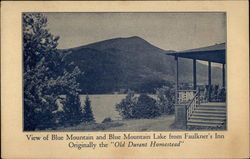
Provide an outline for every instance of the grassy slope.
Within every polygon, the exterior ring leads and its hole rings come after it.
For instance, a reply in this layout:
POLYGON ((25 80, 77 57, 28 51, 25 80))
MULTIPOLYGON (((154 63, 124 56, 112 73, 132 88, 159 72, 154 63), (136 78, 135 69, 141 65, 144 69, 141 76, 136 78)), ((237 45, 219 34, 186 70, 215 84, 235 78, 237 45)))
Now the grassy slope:
POLYGON ((96 124, 96 123, 89 124, 85 124, 83 123, 76 126, 69 127, 65 128, 63 127, 59 128, 56 130, 54 131, 124 131, 166 131, 177 130, 173 127, 174 119, 174 115, 169 115, 167 116, 163 116, 153 119, 134 119, 128 120, 112 121, 112 122, 96 124))

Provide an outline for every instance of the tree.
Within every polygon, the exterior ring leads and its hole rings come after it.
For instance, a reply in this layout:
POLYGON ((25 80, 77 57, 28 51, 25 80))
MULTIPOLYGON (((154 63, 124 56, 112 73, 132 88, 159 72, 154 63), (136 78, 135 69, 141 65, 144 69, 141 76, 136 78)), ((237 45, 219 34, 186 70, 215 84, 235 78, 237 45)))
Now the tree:
POLYGON ((78 94, 79 93, 75 94, 75 92, 72 94, 67 94, 66 100, 65 102, 65 106, 63 118, 63 123, 68 126, 69 124, 70 126, 78 124, 83 121, 84 117, 84 114, 81 107, 79 106, 81 105, 80 100, 78 94))
MULTIPOLYGON (((76 107, 81 107, 78 101, 79 83, 76 82, 76 78, 81 72, 76 66, 70 70, 65 70, 65 64, 60 56, 59 52, 56 48, 58 44, 59 37, 51 34, 46 27, 47 25, 47 18, 43 14, 37 13, 23 13, 23 67, 24 89, 24 130, 44 129, 55 126, 55 118, 56 114, 54 113, 57 108, 56 102, 62 94, 66 94, 66 99, 64 103, 64 113, 59 113, 65 116, 73 116, 78 109, 68 108, 73 107, 72 104, 76 107)), ((74 120, 79 121, 81 116, 76 116, 74 120)), ((63 117, 59 118, 63 120, 63 117)))
MULTIPOLYGON (((55 58, 56 57, 51 55, 56 53, 56 48, 58 44, 59 36, 54 36, 46 29, 47 23, 47 19, 43 14, 37 13, 24 13, 23 16, 23 51, 24 59, 23 57, 24 63, 24 72, 25 72, 32 69, 36 67, 37 63, 44 57, 47 61, 51 58, 55 58)), ((55 64, 57 61, 50 60, 49 64, 55 64)))
POLYGON ((116 109, 119 113, 124 119, 129 119, 134 118, 134 109, 137 102, 137 98, 135 97, 134 92, 130 91, 129 91, 126 97, 124 98, 126 99, 122 99, 122 101, 118 104, 116 105, 116 109))
POLYGON ((91 106, 91 102, 88 95, 87 94, 85 101, 83 112, 84 116, 83 114, 84 120, 86 122, 94 122, 95 121, 91 106))
POLYGON ((166 86, 164 86, 161 88, 156 89, 157 99, 157 105, 159 108, 161 113, 164 114, 170 114, 174 112, 175 95, 175 92, 173 88, 166 86))

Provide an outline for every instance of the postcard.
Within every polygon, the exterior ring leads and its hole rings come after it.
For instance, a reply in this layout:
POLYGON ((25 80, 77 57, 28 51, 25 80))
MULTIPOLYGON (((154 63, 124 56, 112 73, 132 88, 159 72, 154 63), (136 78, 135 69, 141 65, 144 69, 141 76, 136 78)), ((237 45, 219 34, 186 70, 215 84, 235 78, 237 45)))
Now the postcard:
POLYGON ((1 97, 2 104, 1 117, 2 158, 249 158, 249 47, 248 12, 247 1, 156 1, 91 1, 79 2, 57 1, 35 1, 11 2, 2 2, 1 19, 1 97))

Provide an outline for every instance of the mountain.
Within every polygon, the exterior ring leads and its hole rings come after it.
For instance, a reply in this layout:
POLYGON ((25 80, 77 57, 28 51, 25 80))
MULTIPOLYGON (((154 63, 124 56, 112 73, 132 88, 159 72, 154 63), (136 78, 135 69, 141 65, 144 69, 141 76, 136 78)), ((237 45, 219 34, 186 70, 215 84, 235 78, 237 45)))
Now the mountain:
MULTIPOLYGON (((165 55, 173 50, 163 50, 151 44, 140 37, 134 36, 135 37, 123 38, 117 38, 98 42, 74 48, 67 49, 62 51, 64 55, 64 61, 69 64, 76 64, 80 69, 84 73, 78 80, 83 91, 83 93, 110 93, 112 92, 130 89, 140 92, 147 92, 152 93, 155 88, 168 84, 172 84, 175 79, 175 74, 176 64, 174 58, 171 56, 165 55)), ((192 80, 192 61, 187 59, 182 59, 180 62, 180 81, 191 82, 192 80)), ((197 63, 197 76, 198 82, 206 83, 207 75, 207 66, 199 63, 197 63)), ((220 68, 213 68, 213 74, 218 75, 220 68)), ((219 79, 215 78, 215 82, 219 79)))

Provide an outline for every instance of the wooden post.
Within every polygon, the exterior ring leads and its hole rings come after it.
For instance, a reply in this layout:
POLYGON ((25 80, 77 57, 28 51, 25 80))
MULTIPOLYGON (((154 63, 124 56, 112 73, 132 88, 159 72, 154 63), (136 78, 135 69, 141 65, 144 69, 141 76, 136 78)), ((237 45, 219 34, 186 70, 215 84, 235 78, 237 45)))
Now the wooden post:
POLYGON ((225 87, 225 64, 222 64, 222 85, 224 89, 225 87))
POLYGON ((197 85, 196 74, 196 59, 193 59, 193 90, 196 90, 197 85))
POLYGON ((178 101, 178 90, 179 80, 178 73, 179 75, 178 70, 179 72, 178 67, 178 58, 179 57, 175 56, 176 64, 176 105, 178 101))
POLYGON ((209 60, 208 65, 208 100, 210 103, 211 99, 211 63, 209 60))
POLYGON ((178 103, 178 97, 179 81, 179 71, 178 66, 179 68, 178 63, 178 58, 179 57, 175 56, 176 66, 176 96, 175 100, 176 98, 175 109, 175 126, 178 128, 182 129, 186 129, 187 121, 187 116, 186 118, 187 112, 187 107, 186 109, 187 105, 186 104, 182 104, 178 103))

